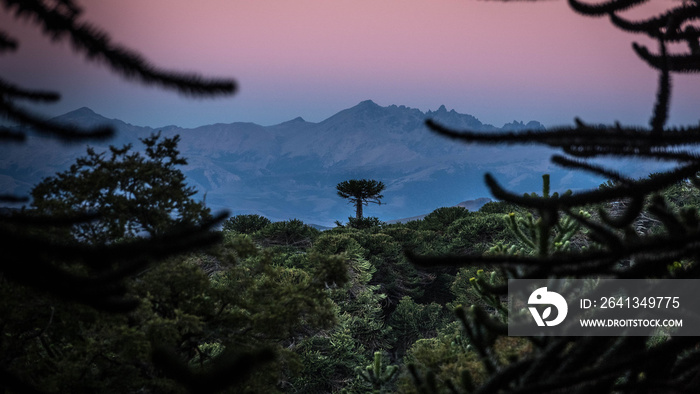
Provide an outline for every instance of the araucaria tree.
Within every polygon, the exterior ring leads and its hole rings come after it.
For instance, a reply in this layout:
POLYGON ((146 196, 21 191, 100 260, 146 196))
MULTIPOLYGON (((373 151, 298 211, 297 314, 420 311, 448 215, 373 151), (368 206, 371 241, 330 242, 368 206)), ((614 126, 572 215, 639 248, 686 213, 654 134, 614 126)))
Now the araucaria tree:
POLYGON ((371 202, 376 204, 381 205, 381 200, 384 196, 380 193, 385 189, 385 185, 380 181, 363 179, 361 180, 355 180, 343 181, 336 186, 338 195, 349 200, 349 203, 356 205, 356 219, 362 219, 363 213, 363 206, 367 205, 371 202))

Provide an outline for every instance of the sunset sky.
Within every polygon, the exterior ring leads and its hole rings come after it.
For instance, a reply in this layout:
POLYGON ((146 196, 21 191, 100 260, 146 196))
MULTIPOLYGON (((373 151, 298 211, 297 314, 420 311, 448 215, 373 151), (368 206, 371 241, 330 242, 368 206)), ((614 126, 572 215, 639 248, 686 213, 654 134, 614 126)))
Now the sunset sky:
MULTIPOLYGON (((647 124, 653 106, 657 74, 634 55, 631 42, 648 42, 643 37, 620 32, 606 18, 592 19, 575 14, 564 1, 506 3, 468 0, 196 0, 85 0, 83 20, 98 25, 111 35, 113 41, 138 51, 158 67, 237 79, 240 87, 238 94, 227 98, 196 100, 154 87, 144 87, 109 72, 103 65, 87 62, 72 52, 67 44, 53 45, 26 22, 17 23, 2 14, 0 24, 22 40, 19 52, 2 57, 0 73, 4 78, 27 87, 56 89, 64 95, 61 103, 37 108, 44 113, 55 116, 86 105, 108 118, 117 118, 136 125, 157 127, 172 124, 189 127, 220 122, 248 121, 270 126, 299 116, 315 123, 369 98, 383 106, 394 104, 435 111, 440 105, 476 116, 483 122, 500 126, 513 120, 538 120, 547 126, 571 124, 575 116, 594 123, 647 124)), ((696 124, 700 119, 700 76, 675 76, 671 118, 673 124, 696 124)), ((641 13, 664 9, 678 2, 670 0, 656 0, 641 13)))

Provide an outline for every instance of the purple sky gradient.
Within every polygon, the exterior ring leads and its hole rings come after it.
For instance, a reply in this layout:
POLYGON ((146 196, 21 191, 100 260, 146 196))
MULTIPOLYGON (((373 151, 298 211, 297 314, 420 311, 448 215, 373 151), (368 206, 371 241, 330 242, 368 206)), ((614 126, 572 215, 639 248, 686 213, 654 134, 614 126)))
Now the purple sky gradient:
MULTIPOLYGON (((405 105, 426 111, 443 105, 497 126, 513 120, 539 120, 547 126, 571 124, 575 115, 590 123, 647 124, 653 106, 657 76, 630 48, 633 41, 648 43, 644 38, 615 30, 606 18, 588 18, 575 14, 564 1, 502 3, 467 0, 254 0, 138 0, 80 1, 85 8, 84 19, 104 28, 114 41, 141 52, 156 66, 236 79, 241 87, 237 95, 227 98, 195 100, 128 81, 109 72, 104 66, 84 61, 65 45, 52 45, 25 22, 19 24, 2 14, 0 23, 21 39, 20 52, 2 57, 0 73, 5 78, 28 87, 56 89, 64 94, 61 103, 38 108, 43 112, 54 116, 86 105, 104 116, 139 125, 156 127, 171 124, 188 127, 221 122, 249 121, 268 126, 301 116, 308 121, 319 121, 369 98, 381 105, 405 105)), ((696 124, 700 119, 700 77, 675 75, 671 116, 671 124, 696 124)), ((640 15, 678 4, 671 0, 653 0, 640 15)))

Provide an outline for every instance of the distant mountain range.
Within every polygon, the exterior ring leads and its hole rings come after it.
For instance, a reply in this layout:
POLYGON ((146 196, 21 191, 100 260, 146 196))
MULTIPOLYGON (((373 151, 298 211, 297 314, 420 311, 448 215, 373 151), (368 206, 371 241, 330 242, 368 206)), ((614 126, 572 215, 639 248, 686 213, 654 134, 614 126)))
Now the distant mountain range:
MULTIPOLYGON (((490 171, 506 187, 519 192, 541 191, 541 174, 552 173, 552 190, 559 190, 597 187, 603 180, 578 172, 570 172, 553 166, 549 161, 552 151, 546 148, 527 146, 505 146, 495 147, 459 144, 439 137, 425 127, 424 122, 428 117, 450 127, 492 131, 531 129, 545 129, 539 122, 512 122, 499 127, 481 123, 475 116, 449 111, 442 105, 438 110, 425 112, 403 106, 381 107, 369 99, 317 123, 308 122, 300 117, 277 125, 265 126, 249 123, 212 124, 190 129, 171 126, 156 128, 135 126, 116 119, 108 119, 85 107, 52 119, 60 122, 82 126, 110 124, 118 130, 117 136, 107 143, 89 144, 99 151, 110 145, 132 144, 139 149, 138 139, 160 130, 164 136, 181 135, 180 150, 189 163, 183 169, 189 184, 199 190, 200 195, 213 210, 227 209, 233 214, 256 213, 274 220, 297 218, 305 222, 331 226, 336 219, 344 223, 355 210, 336 194, 335 185, 341 181, 356 178, 369 178, 382 181, 387 185, 382 206, 369 206, 364 213, 386 220, 424 215, 441 206, 452 206, 460 201, 476 199, 490 195, 483 183, 483 174, 490 171)), ((85 154, 85 145, 68 145, 41 136, 31 135, 24 145, 0 145, 0 190, 5 193, 27 194, 33 185, 45 177, 67 169, 78 157, 85 154)))

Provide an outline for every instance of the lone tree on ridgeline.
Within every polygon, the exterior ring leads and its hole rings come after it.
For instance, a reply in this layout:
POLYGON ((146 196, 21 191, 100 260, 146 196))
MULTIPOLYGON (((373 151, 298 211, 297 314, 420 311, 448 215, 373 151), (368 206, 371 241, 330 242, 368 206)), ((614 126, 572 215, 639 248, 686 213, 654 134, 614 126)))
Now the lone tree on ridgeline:
POLYGON ((360 180, 355 180, 343 181, 336 186, 338 195, 349 200, 349 203, 356 205, 356 219, 362 219, 363 213, 363 205, 367 205, 371 202, 381 205, 381 200, 384 196, 380 193, 386 188, 382 181, 371 180, 364 179, 360 180))

